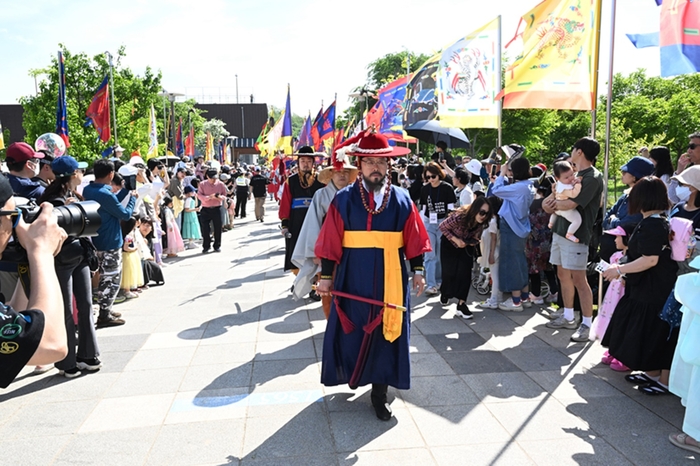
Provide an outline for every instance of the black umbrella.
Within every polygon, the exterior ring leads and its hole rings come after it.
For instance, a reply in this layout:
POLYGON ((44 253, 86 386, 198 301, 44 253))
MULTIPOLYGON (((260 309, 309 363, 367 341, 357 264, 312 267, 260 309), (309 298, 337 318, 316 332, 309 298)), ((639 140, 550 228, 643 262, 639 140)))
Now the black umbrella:
POLYGON ((435 144, 439 141, 443 141, 451 148, 469 148, 470 143, 464 132, 458 128, 449 128, 441 126, 438 120, 423 120, 404 128, 407 134, 417 138, 422 141, 435 144))

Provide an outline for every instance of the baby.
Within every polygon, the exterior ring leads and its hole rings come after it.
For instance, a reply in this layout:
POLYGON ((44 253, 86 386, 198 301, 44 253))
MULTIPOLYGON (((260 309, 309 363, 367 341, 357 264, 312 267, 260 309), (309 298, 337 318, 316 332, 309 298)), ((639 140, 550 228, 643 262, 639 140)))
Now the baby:
MULTIPOLYGON (((554 164, 553 171, 557 181, 555 191, 555 200, 566 200, 576 198, 579 194, 581 190, 581 184, 576 182, 576 175, 571 164, 567 161, 561 161, 554 164)), ((566 235, 567 239, 578 244, 579 239, 574 235, 581 225, 582 221, 581 215, 575 208, 570 210, 560 210, 551 214, 549 222, 549 228, 551 229, 558 215, 564 218, 570 222, 566 235)))

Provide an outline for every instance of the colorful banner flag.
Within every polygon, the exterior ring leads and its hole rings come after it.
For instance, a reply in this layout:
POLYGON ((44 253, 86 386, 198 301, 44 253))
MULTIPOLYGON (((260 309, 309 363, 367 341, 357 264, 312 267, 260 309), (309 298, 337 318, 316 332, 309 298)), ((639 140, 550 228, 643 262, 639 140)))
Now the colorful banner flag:
POLYGON ((290 105, 290 89, 288 85, 288 90, 285 108, 284 116, 282 119, 282 127, 280 137, 275 146, 277 149, 281 149, 286 154, 293 154, 292 136, 292 115, 290 105))
POLYGON ((212 138, 211 134, 208 130, 206 133, 205 160, 209 161, 213 160, 214 154, 213 138, 212 138))
POLYGON ((147 160, 153 158, 158 157, 158 142, 157 131, 156 116, 155 109, 152 103, 151 107, 149 123, 149 146, 146 158, 147 160))
POLYGON ((182 134, 182 118, 180 118, 177 130, 176 137, 176 154, 174 154, 181 158, 184 154, 184 150, 182 134))
POLYGON ((193 156, 195 155, 194 144, 194 129, 191 125, 189 133, 185 140, 185 155, 189 156, 193 156))
POLYGON ((57 122, 56 125, 56 132, 63 140, 67 148, 70 147, 67 119, 66 92, 65 67, 64 59, 61 50, 58 53, 58 75, 59 79, 58 92, 58 99, 56 115, 57 122))
POLYGON ((318 129, 319 127, 319 123, 323 115, 323 108, 321 107, 311 126, 311 142, 312 142, 311 146, 315 148, 316 150, 320 150, 321 146, 322 146, 318 129))
POLYGON ((700 1, 686 0, 666 0, 661 4, 660 33, 660 47, 661 73, 662 77, 666 77, 700 72, 700 1))
POLYGON ((268 147, 268 152, 274 152, 277 147, 278 143, 281 138, 285 113, 287 113, 283 110, 278 120, 270 130, 267 135, 268 147))
MULTIPOLYGON (((254 148, 263 155, 265 155, 263 152, 263 148, 266 143, 267 138, 267 134, 269 130, 270 126, 267 120, 263 125, 263 126, 259 135, 254 145, 254 148)), ((269 118, 272 120, 272 117, 269 118)))
POLYGON ((318 133, 319 141, 324 141, 332 137, 335 126, 336 100, 334 100, 332 104, 323 113, 320 119, 317 123, 317 129, 318 133))
POLYGON ((377 127, 379 132, 390 138, 403 136, 403 128, 404 106, 408 76, 404 76, 388 84, 377 91, 377 114, 374 118, 378 121, 377 127))
POLYGON ((0 124, 0 150, 6 149, 5 148, 4 135, 1 121, 0 124))
POLYGON ((464 37, 442 51, 438 64, 437 79, 437 88, 438 118, 442 127, 469 128, 498 128, 499 124, 500 102, 495 98, 500 90, 501 71, 500 58, 500 16, 464 37))
POLYGON ((515 37, 522 35, 523 51, 506 70, 504 90, 496 97, 504 96, 503 108, 533 108, 591 110, 595 107, 595 80, 596 44, 600 21, 598 14, 600 0, 545 0, 522 17, 518 29, 524 25, 524 30, 515 37))
POLYGON ((106 75, 96 92, 86 112, 86 121, 85 126, 93 125, 98 134, 98 139, 105 143, 109 142, 111 138, 110 117, 109 88, 109 75, 106 75))
POLYGON ((311 146, 313 143, 311 133, 311 127, 310 114, 305 120, 300 132, 298 140, 298 147, 305 146, 311 146))
POLYGON ((434 119, 437 115, 437 106, 436 83, 440 54, 436 54, 425 62, 412 76, 406 90, 406 99, 403 120, 404 126, 409 126, 419 121, 434 119))

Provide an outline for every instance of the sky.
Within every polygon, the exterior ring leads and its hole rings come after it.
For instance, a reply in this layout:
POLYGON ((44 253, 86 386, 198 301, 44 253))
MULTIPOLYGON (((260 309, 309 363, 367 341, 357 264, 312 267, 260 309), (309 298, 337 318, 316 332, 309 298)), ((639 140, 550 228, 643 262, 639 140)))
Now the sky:
MULTIPOLYGON (((204 103, 218 102, 249 102, 253 93, 255 102, 284 107, 287 84, 291 87, 291 111, 298 115, 316 114, 322 103, 327 106, 337 94, 339 112, 352 103, 348 94, 366 81, 368 63, 387 54, 408 50, 412 52, 432 54, 501 14, 503 44, 514 35, 520 17, 537 4, 540 0, 355 0, 351 2, 323 0, 196 0, 124 0, 108 2, 100 0, 2 0, 2 21, 0 25, 0 62, 3 66, 0 81, 0 104, 17 103, 18 98, 35 93, 35 82, 28 70, 46 67, 62 42, 73 53, 84 52, 90 56, 109 51, 115 54, 120 45, 127 47, 123 64, 141 76, 147 66, 163 72, 162 86, 168 91, 184 93, 204 103)), ((659 75, 659 52, 656 48, 636 50, 624 34, 658 31, 659 13, 654 0, 618 0, 613 70, 625 74, 644 67, 649 75, 659 75)), ((611 0, 604 0, 601 43, 600 92, 605 92, 609 66, 611 0)))

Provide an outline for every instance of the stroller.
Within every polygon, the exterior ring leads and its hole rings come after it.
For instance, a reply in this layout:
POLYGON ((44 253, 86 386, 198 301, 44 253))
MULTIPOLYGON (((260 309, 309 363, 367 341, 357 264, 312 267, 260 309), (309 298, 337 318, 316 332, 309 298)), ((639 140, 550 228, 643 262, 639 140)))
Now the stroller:
MULTIPOLYGON (((472 285, 480 295, 487 295, 491 294, 492 284, 491 273, 489 267, 479 267, 477 264, 472 274, 472 285)), ((539 296, 545 298, 549 296, 550 292, 549 284, 545 277, 541 281, 541 288, 539 296)))

